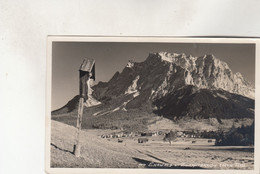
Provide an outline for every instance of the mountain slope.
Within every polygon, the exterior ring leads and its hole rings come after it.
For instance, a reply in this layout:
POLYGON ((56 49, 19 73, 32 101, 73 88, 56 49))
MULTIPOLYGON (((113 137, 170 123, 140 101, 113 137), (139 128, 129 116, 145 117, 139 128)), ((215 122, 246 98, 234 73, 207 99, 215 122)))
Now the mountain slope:
POLYGON ((72 99, 67 103, 67 104, 60 108, 56 110, 52 111, 52 115, 56 115, 60 114, 67 113, 74 111, 78 106, 79 101, 80 97, 81 96, 77 95, 72 99))
POLYGON ((185 116, 198 119, 205 118, 232 119, 230 118, 254 118, 254 102, 252 99, 235 94, 230 93, 223 90, 212 90, 204 89, 196 90, 194 86, 187 86, 180 89, 173 93, 168 94, 164 97, 157 100, 154 103, 157 109, 155 113, 166 116, 168 118, 172 119, 180 117, 185 116))
POLYGON ((99 138, 94 134, 90 133, 92 132, 81 131, 81 136, 86 138, 81 138, 81 157, 79 158, 75 157, 72 153, 75 140, 76 130, 74 127, 58 122, 52 120, 51 125, 51 159, 51 167, 68 168, 82 168, 86 167, 91 168, 98 168, 102 167, 105 168, 109 168, 113 167, 115 168, 134 167, 132 168, 138 167, 138 163, 133 159, 133 156, 136 156, 147 159, 143 155, 139 155, 135 150, 129 148, 115 142, 110 142, 106 140, 99 138))

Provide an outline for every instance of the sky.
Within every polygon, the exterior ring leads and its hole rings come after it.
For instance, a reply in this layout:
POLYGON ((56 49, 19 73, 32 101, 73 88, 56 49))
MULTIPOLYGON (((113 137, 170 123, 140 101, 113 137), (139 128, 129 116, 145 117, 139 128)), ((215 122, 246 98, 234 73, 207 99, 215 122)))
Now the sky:
POLYGON ((243 76, 245 78, 254 85, 255 81, 255 45, 251 44, 203 43, 152 43, 102 42, 53 42, 52 49, 52 110, 58 109, 66 104, 70 100, 79 93, 79 74, 78 70, 84 58, 90 58, 95 59, 96 63, 96 83, 100 81, 106 82, 111 79, 114 74, 118 71, 121 72, 129 60, 133 60, 136 62, 142 62, 148 57, 149 53, 154 53, 163 51, 173 53, 184 53, 187 55, 198 56, 202 56, 206 54, 213 54, 214 56, 227 63, 231 69, 233 73, 240 72, 243 76))

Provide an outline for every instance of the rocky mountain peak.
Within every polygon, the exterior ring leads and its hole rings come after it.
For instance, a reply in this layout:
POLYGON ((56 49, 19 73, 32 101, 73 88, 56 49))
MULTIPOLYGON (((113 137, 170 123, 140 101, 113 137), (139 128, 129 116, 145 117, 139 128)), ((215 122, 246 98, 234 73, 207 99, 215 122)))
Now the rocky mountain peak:
MULTIPOLYGON (((254 87, 247 81, 243 77, 240 73, 233 74, 232 70, 229 67, 227 63, 219 59, 212 54, 206 54, 202 56, 198 57, 191 55, 187 56, 183 53, 176 53, 160 52, 158 53, 150 53, 147 60, 152 60, 154 64, 158 61, 164 62, 170 64, 169 68, 173 69, 173 73, 168 73, 167 76, 173 75, 177 71, 176 67, 183 69, 184 73, 184 80, 186 85, 193 85, 199 88, 204 89, 204 88, 211 89, 222 89, 232 93, 243 95, 247 97, 254 98, 254 87), (174 66, 175 68, 171 68, 174 66)), ((160 68, 159 66, 155 68, 160 68)))

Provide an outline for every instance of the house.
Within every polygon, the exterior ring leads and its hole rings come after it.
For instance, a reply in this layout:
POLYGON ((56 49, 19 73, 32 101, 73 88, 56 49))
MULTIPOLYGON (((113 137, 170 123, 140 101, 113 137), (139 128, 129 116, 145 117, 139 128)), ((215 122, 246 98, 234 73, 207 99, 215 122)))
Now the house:
POLYGON ((182 131, 178 131, 177 134, 178 137, 181 137, 184 133, 182 131))
POLYGON ((138 138, 138 143, 144 143, 148 142, 148 138, 138 138))
POLYGON ((84 98, 84 100, 85 102, 88 98, 88 93, 91 92, 87 90, 90 89, 89 83, 89 79, 91 79, 95 80, 95 60, 93 59, 84 59, 81 65, 79 70, 80 86, 80 96, 84 98))
POLYGON ((141 133, 141 136, 152 136, 154 134, 152 133, 141 133))

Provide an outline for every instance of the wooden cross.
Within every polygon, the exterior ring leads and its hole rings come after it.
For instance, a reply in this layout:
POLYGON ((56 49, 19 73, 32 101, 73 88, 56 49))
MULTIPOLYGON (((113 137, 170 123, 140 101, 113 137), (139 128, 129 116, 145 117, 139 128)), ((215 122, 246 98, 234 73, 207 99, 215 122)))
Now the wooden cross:
POLYGON ((84 102, 86 102, 88 98, 88 91, 91 89, 88 89, 88 81, 90 78, 94 80, 95 80, 95 60, 93 59, 84 59, 83 62, 80 67, 79 72, 79 92, 80 96, 78 110, 77 122, 76 131, 76 141, 74 145, 73 152, 76 157, 80 157, 80 151, 81 147, 80 140, 80 134, 82 122, 82 118, 84 109, 84 102))

